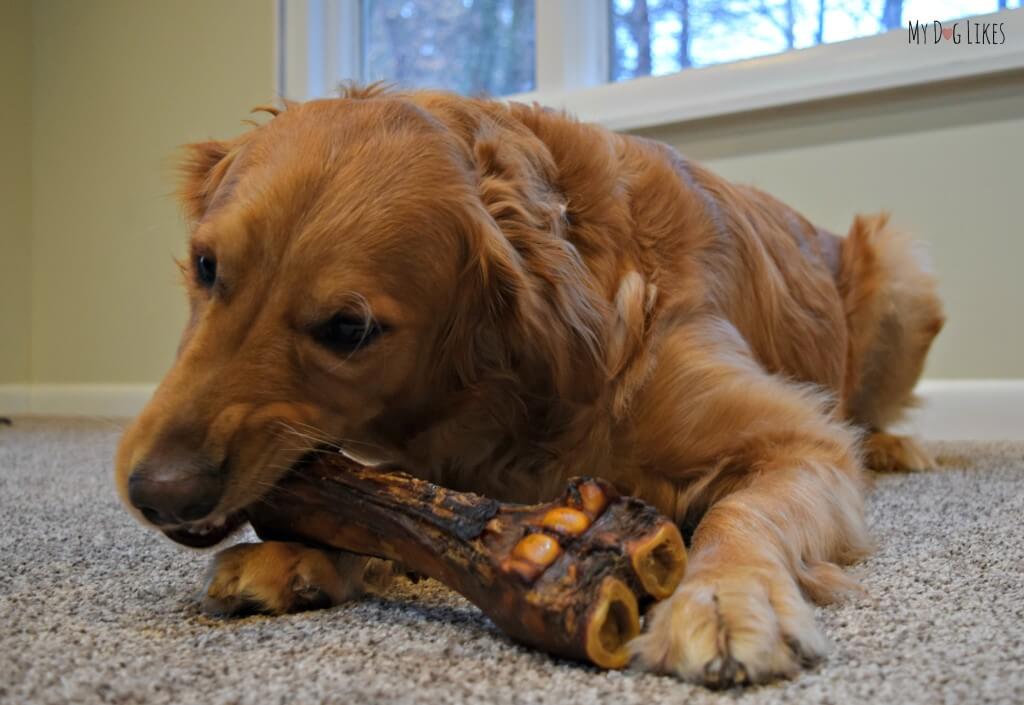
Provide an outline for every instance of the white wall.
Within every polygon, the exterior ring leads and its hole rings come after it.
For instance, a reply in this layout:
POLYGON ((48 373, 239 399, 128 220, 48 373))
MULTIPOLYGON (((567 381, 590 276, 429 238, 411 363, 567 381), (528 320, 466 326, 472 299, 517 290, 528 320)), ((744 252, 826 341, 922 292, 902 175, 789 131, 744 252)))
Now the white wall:
POLYGON ((186 313, 173 258, 184 253, 185 229, 172 195, 176 186, 174 158, 178 147, 186 142, 239 133, 250 108, 274 98, 274 3, 268 0, 43 0, 32 4, 33 73, 32 190, 33 237, 31 378, 33 383, 153 383, 170 364, 186 313))
POLYGON ((0 83, 4 88, 4 96, 0 103, 0 225, 0 384, 28 382, 30 371, 31 206, 30 185, 31 162, 30 151, 31 123, 31 7, 28 0, 8 0, 0 4, 0 83))
POLYGON ((781 198, 821 225, 844 234, 855 213, 889 209, 896 224, 926 242, 939 277, 949 319, 932 352, 925 374, 932 378, 1024 378, 1024 230, 1018 204, 1024 195, 1024 71, 998 77, 929 87, 646 131, 646 135, 665 140, 729 178, 757 185, 781 198))

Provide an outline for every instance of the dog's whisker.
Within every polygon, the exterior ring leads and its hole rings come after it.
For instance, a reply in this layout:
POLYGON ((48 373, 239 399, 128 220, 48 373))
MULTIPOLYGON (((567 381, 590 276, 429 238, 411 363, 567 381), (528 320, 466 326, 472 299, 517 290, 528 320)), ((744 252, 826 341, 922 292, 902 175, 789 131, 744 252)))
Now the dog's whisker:
POLYGON ((326 439, 322 436, 317 436, 300 430, 293 427, 282 421, 280 425, 283 430, 295 437, 313 442, 314 443, 320 443, 325 442, 326 439))
POLYGON ((305 447, 290 450, 299 450, 307 452, 315 452, 322 453, 343 451, 342 444, 348 444, 372 450, 387 452, 385 447, 367 441, 346 437, 330 437, 320 429, 301 422, 292 422, 308 429, 313 433, 308 433, 296 428, 283 420, 279 422, 282 430, 296 437, 313 443, 320 446, 327 446, 327 450, 323 448, 305 447))
POLYGON ((309 431, 305 432, 292 426, 287 423, 282 421, 281 423, 282 429, 293 436, 303 440, 309 441, 315 445, 321 445, 334 446, 337 444, 328 435, 321 430, 314 427, 303 424, 309 431))

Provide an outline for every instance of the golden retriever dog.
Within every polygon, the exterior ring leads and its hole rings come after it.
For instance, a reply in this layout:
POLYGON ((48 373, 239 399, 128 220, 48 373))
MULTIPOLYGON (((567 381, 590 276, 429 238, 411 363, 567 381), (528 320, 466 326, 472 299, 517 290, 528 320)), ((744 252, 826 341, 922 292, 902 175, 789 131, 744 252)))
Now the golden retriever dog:
MULTIPOLYGON (((237 528, 245 511, 309 454, 335 448, 367 463, 390 463, 433 482, 510 501, 533 502, 554 496, 571 475, 596 475, 653 504, 680 524, 690 550, 689 570, 674 596, 654 606, 632 648, 638 666, 716 687, 792 676, 827 650, 810 608, 856 587, 840 568, 870 550, 863 512, 864 467, 891 470, 926 467, 931 459, 912 439, 885 432, 908 406, 928 348, 944 322, 935 282, 907 238, 890 229, 884 216, 856 217, 845 239, 830 235, 762 191, 728 182, 662 144, 610 131, 543 108, 424 92, 395 92, 375 87, 348 89, 341 98, 289 105, 236 139, 190 145, 181 195, 190 224, 189 256, 182 264, 191 311, 175 364, 120 444, 115 467, 119 490, 136 515, 184 545, 211 547, 237 528)), ((209 611, 288 611, 338 603, 378 584, 387 571, 362 558, 294 544, 274 542, 236 546, 215 557, 203 601, 209 611)))

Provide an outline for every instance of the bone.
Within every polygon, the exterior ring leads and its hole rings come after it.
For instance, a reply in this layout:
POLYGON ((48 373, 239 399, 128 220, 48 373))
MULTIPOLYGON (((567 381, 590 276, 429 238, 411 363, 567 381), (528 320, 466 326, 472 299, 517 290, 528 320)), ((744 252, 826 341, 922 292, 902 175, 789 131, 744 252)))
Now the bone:
POLYGON ((640 609, 671 594, 686 569, 686 551, 676 526, 650 506, 634 498, 622 496, 609 483, 589 478, 572 479, 559 500, 535 506, 505 504, 474 494, 451 491, 401 473, 363 467, 340 455, 328 456, 290 475, 268 498, 249 510, 250 523, 263 540, 301 541, 398 561, 411 570, 437 579, 468 598, 512 639, 558 656, 589 662, 604 668, 624 668, 630 660, 625 644, 640 632, 640 609))

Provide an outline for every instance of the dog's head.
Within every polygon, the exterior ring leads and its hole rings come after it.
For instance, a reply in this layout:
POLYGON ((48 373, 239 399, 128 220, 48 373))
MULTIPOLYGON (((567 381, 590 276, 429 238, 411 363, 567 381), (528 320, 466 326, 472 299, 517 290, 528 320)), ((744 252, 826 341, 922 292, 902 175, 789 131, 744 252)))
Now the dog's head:
POLYGON ((215 545, 241 522, 244 510, 317 447, 336 447, 373 461, 408 462, 410 445, 456 456, 475 422, 523 407, 520 397, 578 400, 593 394, 601 376, 600 330, 604 319, 599 305, 581 284, 581 265, 573 248, 561 236, 564 208, 555 189, 552 159, 533 134, 485 104, 442 95, 401 96, 371 92, 292 106, 235 140, 191 145, 184 169, 182 199, 191 224, 189 254, 181 264, 191 310, 175 364, 120 444, 115 468, 119 492, 136 512, 179 542, 195 546, 215 545), (435 433, 435 443, 420 442, 435 433))

